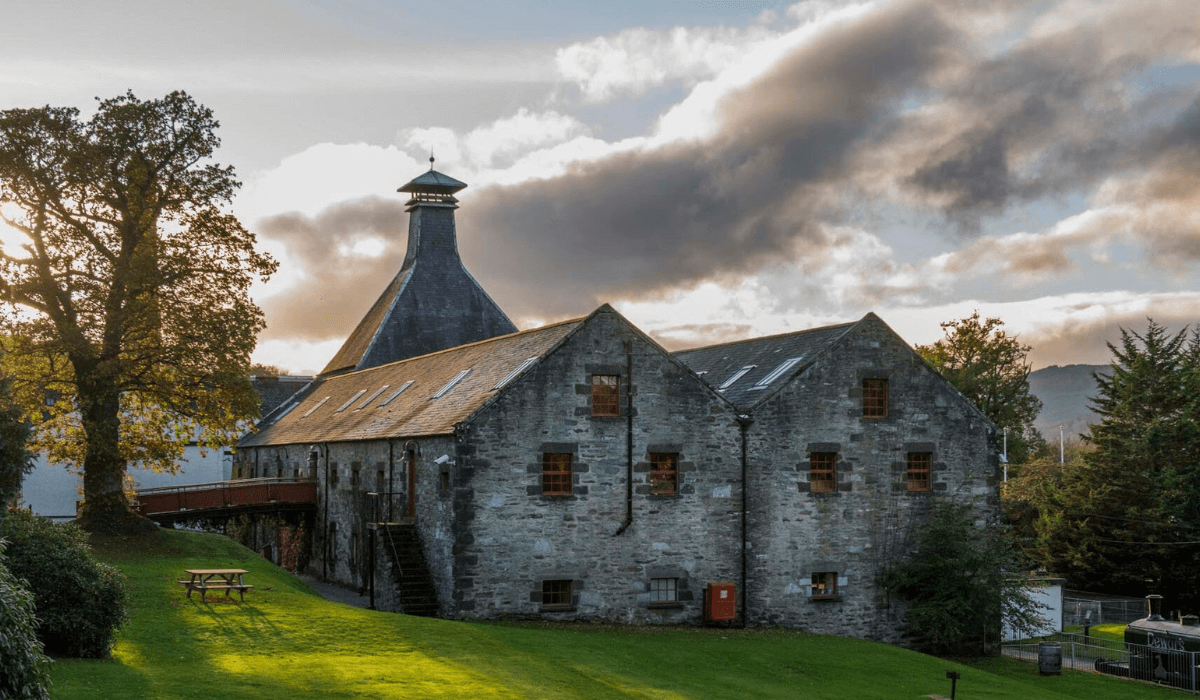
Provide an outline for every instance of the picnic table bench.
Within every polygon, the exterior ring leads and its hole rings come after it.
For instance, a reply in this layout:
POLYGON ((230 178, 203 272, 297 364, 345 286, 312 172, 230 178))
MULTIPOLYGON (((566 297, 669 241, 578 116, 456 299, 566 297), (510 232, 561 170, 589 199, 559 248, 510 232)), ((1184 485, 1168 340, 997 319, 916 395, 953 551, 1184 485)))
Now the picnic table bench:
POLYGON ((193 570, 184 570, 190 575, 190 579, 181 579, 176 581, 187 589, 187 597, 190 598, 193 591, 200 591, 202 602, 206 602, 205 597, 207 592, 215 590, 224 590, 228 598, 234 590, 239 592, 241 602, 244 602, 244 592, 254 587, 243 583, 242 576, 250 572, 240 569, 197 569, 193 570))

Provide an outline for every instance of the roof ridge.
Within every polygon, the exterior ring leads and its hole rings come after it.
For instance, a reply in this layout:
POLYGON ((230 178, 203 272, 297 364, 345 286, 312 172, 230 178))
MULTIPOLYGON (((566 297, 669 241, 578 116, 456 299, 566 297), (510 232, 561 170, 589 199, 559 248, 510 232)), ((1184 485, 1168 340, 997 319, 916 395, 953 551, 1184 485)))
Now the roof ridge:
POLYGON ((821 331, 853 326, 861 321, 852 321, 841 323, 764 336, 760 336, 721 343, 717 343, 674 351, 672 355, 689 353, 690 352, 734 345, 771 340, 821 331))

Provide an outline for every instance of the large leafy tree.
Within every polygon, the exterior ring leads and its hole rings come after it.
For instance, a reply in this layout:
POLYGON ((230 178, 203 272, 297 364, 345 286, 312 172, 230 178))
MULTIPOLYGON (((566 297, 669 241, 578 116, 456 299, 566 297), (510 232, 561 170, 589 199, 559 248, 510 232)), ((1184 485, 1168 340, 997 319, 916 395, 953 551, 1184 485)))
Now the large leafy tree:
POLYGON ((147 526, 129 510, 122 483, 128 464, 169 469, 195 431, 211 445, 234 438, 241 422, 257 413, 256 399, 247 378, 250 354, 264 319, 248 295, 251 282, 274 272, 275 262, 255 249, 255 237, 226 209, 239 185, 232 168, 209 162, 219 143, 213 113, 182 91, 142 102, 131 93, 103 101, 88 120, 70 106, 0 111, 0 216, 27 239, 19 249, 0 252, 0 292, 9 309, 5 319, 6 360, 18 381, 14 388, 38 429, 33 446, 82 469, 85 501, 81 525, 91 530, 122 530, 147 526))
POLYGON ((930 345, 918 346, 916 351, 979 408, 1001 429, 1007 429, 1009 462, 1022 463, 1044 445, 1044 441, 1033 425, 1042 406, 1041 401, 1029 391, 1028 377, 1031 368, 1026 356, 1031 348, 1003 330, 1003 322, 996 318, 982 319, 977 311, 970 316, 941 324, 946 336, 930 345))

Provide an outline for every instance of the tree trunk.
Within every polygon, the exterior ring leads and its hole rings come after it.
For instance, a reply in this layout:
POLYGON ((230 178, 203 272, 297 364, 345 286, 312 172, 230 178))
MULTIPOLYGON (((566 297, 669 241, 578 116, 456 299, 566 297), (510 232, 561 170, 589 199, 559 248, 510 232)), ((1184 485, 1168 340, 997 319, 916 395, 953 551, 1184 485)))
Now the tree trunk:
MULTIPOLYGON (((119 451, 120 413, 120 395, 113 382, 106 377, 102 363, 95 363, 87 374, 78 374, 78 396, 81 421, 87 440, 87 449, 83 466, 84 503, 77 522, 83 529, 93 532, 116 534, 129 534, 152 531, 157 527, 153 522, 134 513, 124 492, 125 465, 119 451)), ((83 368, 76 364, 77 373, 83 368)))

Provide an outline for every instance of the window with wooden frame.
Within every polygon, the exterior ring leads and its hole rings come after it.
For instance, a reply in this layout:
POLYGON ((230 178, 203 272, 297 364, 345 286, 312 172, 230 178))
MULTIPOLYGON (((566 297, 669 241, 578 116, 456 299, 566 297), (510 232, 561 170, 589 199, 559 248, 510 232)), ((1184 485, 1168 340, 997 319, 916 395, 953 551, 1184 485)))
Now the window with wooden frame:
POLYGON ((678 478, 678 455, 674 453, 651 453, 650 458, 651 465, 650 482, 652 494, 677 494, 678 478))
POLYGON ((837 572, 814 572, 811 576, 811 597, 814 599, 829 599, 836 598, 838 594, 837 589, 837 572))
POLYGON ((906 474, 907 492, 925 492, 930 491, 931 477, 931 452, 908 452, 906 474))
POLYGON ((650 584, 650 598, 649 603, 652 605, 666 605, 678 603, 678 578, 652 578, 650 584))
POLYGON ((591 390, 591 416, 620 416, 620 379, 618 375, 607 375, 598 374, 592 375, 591 390))
POLYGON ((863 417, 870 418, 882 418, 887 416, 888 394, 888 380, 884 378, 865 378, 862 384, 862 399, 863 417))
POLYGON ((812 452, 810 456, 809 489, 811 493, 835 492, 837 487, 835 467, 838 453, 830 452, 812 452))
POLYGON ((572 606, 573 582, 570 580, 545 580, 542 584, 542 608, 563 608, 572 606))
POLYGON ((572 455, 568 453, 542 453, 542 496, 570 496, 572 492, 572 477, 571 473, 572 455))

